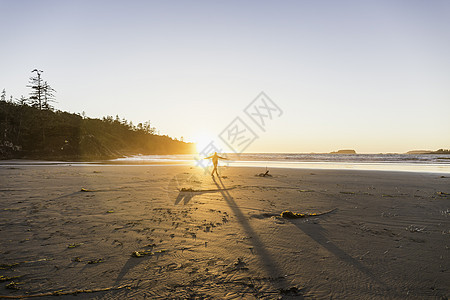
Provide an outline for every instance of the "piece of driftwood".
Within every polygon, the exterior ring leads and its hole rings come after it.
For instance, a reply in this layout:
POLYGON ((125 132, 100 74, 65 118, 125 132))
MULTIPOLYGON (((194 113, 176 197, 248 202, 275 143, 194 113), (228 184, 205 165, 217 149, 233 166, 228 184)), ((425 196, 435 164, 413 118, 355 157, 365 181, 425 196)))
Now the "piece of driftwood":
POLYGON ((267 171, 264 173, 260 173, 255 176, 264 177, 271 177, 273 176, 269 174, 269 170, 265 170, 267 171))
POLYGON ((332 210, 320 213, 297 213, 290 211, 284 211, 279 215, 283 218, 289 219, 306 218, 304 217, 319 216, 324 215, 332 212, 336 210, 337 209, 334 209, 332 210))

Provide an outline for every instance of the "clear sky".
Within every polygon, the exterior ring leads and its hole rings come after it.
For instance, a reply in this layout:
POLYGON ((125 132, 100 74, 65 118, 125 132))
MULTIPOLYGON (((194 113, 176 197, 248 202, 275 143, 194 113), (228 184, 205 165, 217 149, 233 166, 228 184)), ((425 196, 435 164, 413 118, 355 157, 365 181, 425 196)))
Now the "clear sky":
POLYGON ((245 151, 250 152, 327 152, 339 149, 354 149, 359 153, 404 152, 414 149, 450 148, 450 1, 396 1, 110 1, 63 1, 0 0, 0 88, 16 97, 29 95, 26 85, 33 68, 44 70, 43 76, 57 91, 57 109, 80 113, 84 110, 88 117, 123 116, 135 124, 149 120, 164 134, 202 142, 215 138, 238 115, 245 121, 244 109, 262 90, 284 111, 281 116, 268 123, 266 132, 257 132, 259 136, 245 151))

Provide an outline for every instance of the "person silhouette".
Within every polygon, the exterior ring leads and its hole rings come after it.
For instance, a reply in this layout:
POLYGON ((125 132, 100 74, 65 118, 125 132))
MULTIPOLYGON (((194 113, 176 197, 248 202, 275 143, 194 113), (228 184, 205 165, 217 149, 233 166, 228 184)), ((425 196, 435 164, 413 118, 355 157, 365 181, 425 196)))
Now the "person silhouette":
POLYGON ((212 159, 213 165, 214 166, 213 170, 211 174, 211 176, 214 176, 214 171, 216 172, 217 176, 219 176, 218 171, 218 161, 219 159, 223 159, 226 160, 227 158, 222 157, 217 154, 217 152, 214 152, 214 154, 210 156, 205 158, 206 159, 212 159))

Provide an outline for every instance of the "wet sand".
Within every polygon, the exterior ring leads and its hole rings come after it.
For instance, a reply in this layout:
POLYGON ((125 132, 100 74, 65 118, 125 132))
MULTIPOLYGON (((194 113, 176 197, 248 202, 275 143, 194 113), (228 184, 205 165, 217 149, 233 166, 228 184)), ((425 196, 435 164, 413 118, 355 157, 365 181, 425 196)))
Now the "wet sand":
POLYGON ((61 299, 254 299, 446 299, 450 296, 449 244, 450 230, 450 177, 436 174, 400 172, 293 169, 270 169, 271 177, 254 176, 263 169, 234 167, 221 169, 221 177, 214 180, 200 169, 182 166, 22 166, 0 166, 0 295, 1 296, 41 295, 41 299, 56 299, 51 293, 59 293, 61 299), (313 214, 297 219, 285 219, 278 216, 285 210, 313 214))

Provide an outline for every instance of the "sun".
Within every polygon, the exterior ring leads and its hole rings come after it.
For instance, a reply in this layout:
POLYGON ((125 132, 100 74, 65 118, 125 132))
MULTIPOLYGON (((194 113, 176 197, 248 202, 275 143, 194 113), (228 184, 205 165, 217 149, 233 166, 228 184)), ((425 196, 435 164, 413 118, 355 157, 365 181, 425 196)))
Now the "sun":
POLYGON ((200 154, 200 153, 205 154, 204 151, 209 152, 208 148, 211 149, 210 144, 215 142, 217 140, 217 136, 215 136, 212 134, 205 132, 201 132, 193 137, 193 142, 197 143, 196 144, 197 153, 200 154))

